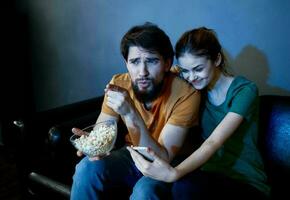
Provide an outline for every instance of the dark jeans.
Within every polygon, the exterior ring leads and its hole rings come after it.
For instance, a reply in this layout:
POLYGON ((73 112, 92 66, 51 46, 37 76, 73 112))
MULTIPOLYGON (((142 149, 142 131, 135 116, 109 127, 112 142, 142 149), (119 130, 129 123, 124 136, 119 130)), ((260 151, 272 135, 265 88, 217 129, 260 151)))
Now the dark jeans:
POLYGON ((250 199, 259 200, 263 200, 267 199, 265 195, 253 186, 243 183, 234 180, 219 174, 209 173, 198 170, 189 174, 183 178, 175 182, 172 187, 172 191, 173 199, 184 200, 198 200, 219 199, 228 200, 232 199, 237 200, 245 200, 250 199))

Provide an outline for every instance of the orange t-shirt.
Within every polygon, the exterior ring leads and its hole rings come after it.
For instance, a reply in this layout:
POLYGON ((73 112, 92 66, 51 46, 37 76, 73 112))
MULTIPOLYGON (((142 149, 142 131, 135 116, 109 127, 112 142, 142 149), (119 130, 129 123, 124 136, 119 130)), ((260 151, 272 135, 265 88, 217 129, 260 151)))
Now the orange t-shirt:
MULTIPOLYGON (((192 126, 197 124, 198 120, 198 115, 200 100, 200 92, 196 90, 191 86, 181 79, 175 75, 171 73, 165 76, 165 78, 162 90, 162 94, 158 98, 153 101, 152 106, 150 110, 148 110, 144 107, 143 103, 139 101, 134 94, 131 83, 131 79, 128 73, 123 74, 118 74, 113 77, 110 83, 125 88, 128 92, 136 108, 139 112, 147 127, 149 132, 156 141, 157 141, 164 126, 167 123, 174 125, 188 128, 192 126)), ((107 100, 105 95, 104 101, 102 107, 102 112, 108 114, 112 116, 118 117, 119 116, 116 112, 106 105, 107 100)), ((128 133, 126 137, 126 142, 131 143, 131 139, 128 133)))

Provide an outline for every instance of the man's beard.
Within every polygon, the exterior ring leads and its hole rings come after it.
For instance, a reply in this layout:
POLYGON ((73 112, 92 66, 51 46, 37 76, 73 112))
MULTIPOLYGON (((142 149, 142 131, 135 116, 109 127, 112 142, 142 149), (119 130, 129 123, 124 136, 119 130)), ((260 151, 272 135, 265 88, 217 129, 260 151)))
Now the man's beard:
POLYGON ((132 81, 133 90, 136 97, 139 101, 144 103, 148 102, 152 102, 154 100, 159 96, 162 89, 163 83, 163 81, 159 82, 161 83, 155 84, 153 81, 153 89, 149 91, 145 91, 143 92, 139 90, 137 80, 134 84, 132 81))

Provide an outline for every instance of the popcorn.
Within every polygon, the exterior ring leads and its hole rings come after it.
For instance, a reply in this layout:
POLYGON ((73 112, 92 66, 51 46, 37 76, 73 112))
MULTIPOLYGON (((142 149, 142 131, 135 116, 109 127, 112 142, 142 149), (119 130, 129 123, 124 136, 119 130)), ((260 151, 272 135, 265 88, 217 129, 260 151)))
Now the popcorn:
POLYGON ((94 128, 88 135, 83 135, 80 137, 74 140, 74 143, 77 149, 78 149, 90 157, 92 157, 105 154, 111 150, 114 144, 113 144, 115 140, 116 136, 116 126, 115 126, 111 124, 102 124, 95 127, 94 128))

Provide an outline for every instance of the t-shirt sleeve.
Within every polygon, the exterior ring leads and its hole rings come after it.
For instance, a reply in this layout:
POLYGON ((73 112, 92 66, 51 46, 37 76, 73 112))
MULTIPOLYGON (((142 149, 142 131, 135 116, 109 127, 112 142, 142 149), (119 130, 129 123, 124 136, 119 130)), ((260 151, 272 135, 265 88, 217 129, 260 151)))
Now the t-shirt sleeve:
POLYGON ((249 83, 251 84, 248 84, 239 89, 235 95, 233 97, 230 109, 229 111, 232 112, 239 114, 248 120, 251 116, 255 109, 257 109, 258 103, 258 90, 255 84, 253 83, 249 83))
POLYGON ((175 105, 170 117, 168 121, 168 123, 175 125, 184 127, 189 128, 193 126, 198 124, 198 115, 200 104, 200 92, 196 90, 192 92, 191 92, 180 99, 179 100, 175 105))
MULTIPOLYGON (((107 106, 106 102, 107 104, 107 97, 108 96, 104 95, 104 100, 102 105, 102 109, 101 112, 105 113, 112 116, 117 117, 119 116, 118 113, 117 113, 112 109, 108 106, 107 106)), ((109 83, 111 84, 115 84, 115 76, 113 76, 113 77, 109 83)))
POLYGON ((170 70, 172 73, 178 75, 180 72, 180 68, 177 66, 175 65, 171 67, 170 70))

